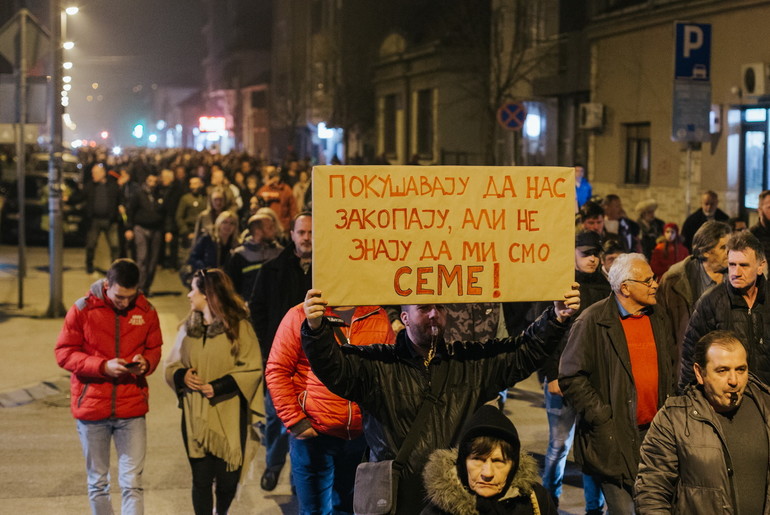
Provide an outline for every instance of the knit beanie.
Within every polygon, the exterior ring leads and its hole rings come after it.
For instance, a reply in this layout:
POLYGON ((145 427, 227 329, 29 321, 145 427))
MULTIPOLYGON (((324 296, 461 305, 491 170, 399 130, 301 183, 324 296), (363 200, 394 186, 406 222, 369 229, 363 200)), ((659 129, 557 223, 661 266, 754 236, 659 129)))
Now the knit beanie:
POLYGON ((483 405, 465 424, 459 444, 458 455, 456 464, 458 477, 464 486, 468 487, 468 481, 466 463, 470 447, 468 443, 477 437, 488 436, 502 440, 510 444, 513 449, 512 457, 513 465, 510 472, 503 493, 507 490, 519 466, 520 442, 517 431, 511 420, 496 407, 489 405, 483 405))

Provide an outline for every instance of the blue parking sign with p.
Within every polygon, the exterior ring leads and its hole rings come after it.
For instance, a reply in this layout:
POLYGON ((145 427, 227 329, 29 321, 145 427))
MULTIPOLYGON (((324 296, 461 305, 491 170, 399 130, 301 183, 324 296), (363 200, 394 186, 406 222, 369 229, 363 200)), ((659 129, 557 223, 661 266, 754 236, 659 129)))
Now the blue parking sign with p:
POLYGON ((685 79, 701 81, 710 81, 711 24, 701 24, 677 22, 675 26, 676 47, 675 54, 675 79, 685 79))

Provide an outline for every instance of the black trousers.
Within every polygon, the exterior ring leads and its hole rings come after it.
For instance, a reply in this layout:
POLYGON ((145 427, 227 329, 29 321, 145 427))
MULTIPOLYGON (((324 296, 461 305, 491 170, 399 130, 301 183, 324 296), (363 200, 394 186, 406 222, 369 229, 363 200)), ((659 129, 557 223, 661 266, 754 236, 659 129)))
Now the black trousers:
POLYGON ((241 468, 228 472, 226 462, 217 456, 207 454, 202 458, 189 458, 192 471, 192 499, 195 515, 211 515, 214 505, 212 485, 215 485, 216 497, 216 514, 221 515, 226 515, 237 491, 241 468))

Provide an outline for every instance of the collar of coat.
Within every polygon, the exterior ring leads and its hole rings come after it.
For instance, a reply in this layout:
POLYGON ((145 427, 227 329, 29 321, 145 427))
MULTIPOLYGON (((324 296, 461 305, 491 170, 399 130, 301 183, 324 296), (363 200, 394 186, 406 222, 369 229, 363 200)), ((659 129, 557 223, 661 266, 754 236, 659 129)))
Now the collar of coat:
POLYGON ((95 305, 109 308, 121 315, 125 314, 133 309, 137 308, 143 311, 149 311, 155 309, 152 305, 141 292, 138 292, 136 297, 126 310, 118 311, 106 295, 105 290, 105 285, 106 279, 99 279, 90 286, 89 293, 91 298, 95 301, 95 305))
POLYGON ((185 323, 186 333, 189 337, 196 338, 201 338, 205 332, 207 338, 212 338, 224 333, 225 329, 224 324, 218 320, 207 326, 204 323, 203 313, 196 311, 192 311, 185 323))
MULTIPOLYGON (((456 448, 436 450, 432 453, 423 471, 423 478, 427 494, 426 499, 432 504, 444 511, 457 515, 470 515, 479 513, 476 507, 476 495, 464 487, 457 475, 456 463, 458 452, 456 448)), ((536 460, 525 452, 521 452, 519 458, 519 467, 507 492, 501 497, 500 501, 517 497, 524 495, 529 496, 534 484, 538 483, 539 479, 536 460)))
MULTIPOLYGON (((700 385, 696 384, 691 384, 686 387, 681 395, 669 397, 666 401, 664 407, 665 409, 678 408, 683 408, 687 409, 700 407, 701 415, 712 414, 714 413, 710 406, 700 385)), ((764 383, 751 373, 749 379, 744 395, 754 399, 760 407, 764 414, 764 405, 770 411, 770 387, 764 383)), ((707 418, 713 418, 713 416, 709 415, 707 418)))
MULTIPOLYGON (((728 276, 724 282, 726 286, 732 307, 747 307, 747 304, 741 293, 730 284, 728 276)), ((757 293, 755 300, 755 306, 759 304, 765 304, 766 297, 766 293, 765 291, 767 282, 762 274, 758 274, 756 281, 757 293)))

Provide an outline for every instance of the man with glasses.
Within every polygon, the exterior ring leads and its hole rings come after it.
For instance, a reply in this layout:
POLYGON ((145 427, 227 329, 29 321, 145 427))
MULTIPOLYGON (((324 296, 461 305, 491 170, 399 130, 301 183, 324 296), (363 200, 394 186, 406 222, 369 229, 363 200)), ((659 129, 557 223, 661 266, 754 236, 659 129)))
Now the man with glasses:
POLYGON ((770 352, 764 338, 765 334, 770 334, 770 287, 763 274, 766 272, 766 261, 763 247, 759 240, 748 230, 731 235, 726 244, 728 268, 727 276, 728 280, 706 291, 696 304, 686 332, 683 344, 679 386, 680 391, 694 381, 693 362, 693 350, 697 341, 706 334, 717 329, 734 331, 747 348, 749 366, 753 374, 766 383, 770 382, 770 352))
POLYGON ((639 449, 647 429, 658 409, 673 391, 675 382, 674 359, 675 346, 667 318, 661 309, 655 308, 658 285, 651 269, 642 253, 621 254, 613 264, 608 277, 612 292, 609 297, 588 307, 575 321, 559 364, 559 385, 566 401, 574 407, 578 415, 575 443, 575 456, 584 473, 592 475, 600 483, 610 513, 634 513, 632 491, 640 456, 639 449))
POLYGON ((161 357, 162 339, 158 316, 154 308, 138 290, 140 268, 128 258, 114 261, 104 279, 93 283, 88 296, 79 299, 66 315, 64 326, 58 338, 55 353, 59 366, 71 372, 71 411, 75 417, 86 463, 89 498, 92 514, 112 514, 109 476, 110 442, 114 439, 118 460, 118 480, 122 494, 122 514, 143 514, 143 490, 141 482, 146 448, 146 430, 145 415, 148 410, 148 385, 145 377, 154 371, 161 357))

